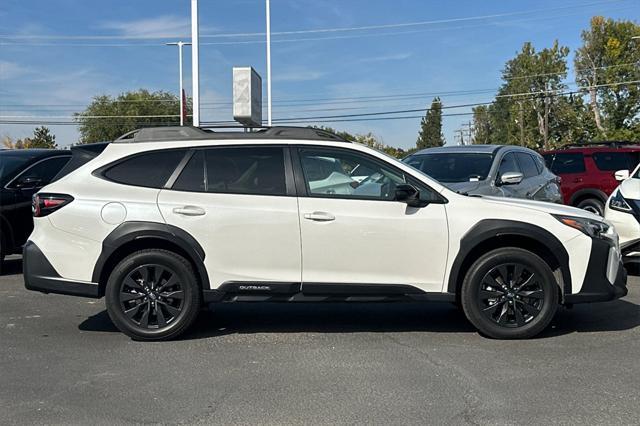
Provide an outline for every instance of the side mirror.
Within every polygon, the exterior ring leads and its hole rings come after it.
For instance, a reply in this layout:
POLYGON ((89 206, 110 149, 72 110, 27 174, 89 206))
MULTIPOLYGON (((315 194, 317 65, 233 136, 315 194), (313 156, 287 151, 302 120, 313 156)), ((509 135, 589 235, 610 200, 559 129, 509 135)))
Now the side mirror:
POLYGON ((614 173, 615 180, 620 181, 621 181, 625 180, 629 178, 629 170, 623 169, 625 170, 619 170, 614 173))
POLYGON ((523 173, 517 172, 506 172, 500 176, 498 183, 500 185, 513 185, 521 183, 524 177, 523 173))
POLYGON ((395 191, 395 200, 406 203, 409 207, 425 207, 428 203, 428 201, 420 199, 420 191, 414 186, 410 184, 397 184, 395 191))
POLYGON ((42 179, 38 177, 32 176, 22 176, 14 183, 14 187, 18 189, 29 189, 36 188, 42 185, 42 179))

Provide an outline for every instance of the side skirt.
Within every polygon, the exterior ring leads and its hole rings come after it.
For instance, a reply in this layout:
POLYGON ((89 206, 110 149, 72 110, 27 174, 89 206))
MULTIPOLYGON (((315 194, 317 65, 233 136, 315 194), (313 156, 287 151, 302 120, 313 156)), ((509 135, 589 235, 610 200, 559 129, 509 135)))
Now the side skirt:
POLYGON ((229 302, 330 302, 332 303, 345 302, 455 302, 455 295, 451 293, 425 292, 418 288, 408 285, 368 284, 308 283, 304 284, 298 283, 256 282, 226 282, 215 290, 203 290, 204 303, 229 302))

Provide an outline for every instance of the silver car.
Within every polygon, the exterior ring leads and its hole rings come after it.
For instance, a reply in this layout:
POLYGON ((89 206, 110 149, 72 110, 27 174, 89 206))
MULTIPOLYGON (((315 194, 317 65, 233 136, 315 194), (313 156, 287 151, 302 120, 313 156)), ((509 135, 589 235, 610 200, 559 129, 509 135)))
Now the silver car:
POLYGON ((534 151, 526 148, 509 145, 467 145, 424 149, 407 157, 403 161, 460 193, 521 198, 559 203, 563 202, 559 185, 560 179, 549 171, 542 156, 534 151))

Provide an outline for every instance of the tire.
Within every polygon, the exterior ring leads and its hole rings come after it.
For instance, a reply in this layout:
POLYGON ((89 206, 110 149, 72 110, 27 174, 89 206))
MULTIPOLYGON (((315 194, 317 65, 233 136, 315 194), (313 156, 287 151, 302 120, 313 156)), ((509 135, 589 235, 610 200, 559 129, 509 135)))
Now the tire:
POLYGON ((118 329, 135 340, 154 341, 175 339, 187 330, 197 317, 201 304, 201 292, 192 266, 185 258, 172 252, 158 249, 148 249, 133 253, 124 259, 113 269, 108 280, 105 293, 107 311, 111 319, 118 329))
POLYGON ((533 337, 545 329, 553 318, 557 310, 559 287, 550 268, 545 261, 533 253, 519 248, 508 247, 494 250, 480 257, 471 267, 465 277, 461 291, 461 299, 464 312, 470 322, 483 334, 491 338, 504 339, 520 339, 533 337))
POLYGON ((0 229, 0 275, 2 275, 4 270, 4 259, 6 254, 6 250, 3 236, 0 229))
POLYGON ((576 207, 583 209, 596 214, 600 216, 604 216, 604 203, 596 198, 588 198, 579 202, 576 207))

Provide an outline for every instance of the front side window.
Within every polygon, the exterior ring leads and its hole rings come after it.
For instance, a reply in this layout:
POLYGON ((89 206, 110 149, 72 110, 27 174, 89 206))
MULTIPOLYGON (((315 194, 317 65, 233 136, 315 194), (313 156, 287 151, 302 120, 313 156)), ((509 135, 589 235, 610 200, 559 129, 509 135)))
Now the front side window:
POLYGON ((109 180, 119 183, 129 185, 153 188, 162 188, 186 153, 186 149, 172 149, 174 150, 153 151, 144 153, 127 158, 104 171, 103 176, 109 180))
POLYGON ((440 182, 447 183, 452 183, 485 180, 490 171, 493 160, 492 154, 476 153, 452 153, 446 153, 415 155, 405 160, 408 164, 440 182))
POLYGON ((526 153, 518 152, 516 155, 523 174, 525 178, 533 177, 539 175, 539 171, 534 159, 531 155, 526 153))
POLYGON ((308 194, 312 196, 343 198, 384 200, 395 200, 395 186, 405 182, 405 175, 386 167, 362 154, 341 150, 319 149, 308 149, 304 148, 299 150, 301 163, 308 194))
POLYGON ((283 149, 279 147, 222 147, 197 150, 189 161, 172 187, 175 190, 197 192, 226 193, 262 195, 286 195, 286 187, 283 149))

